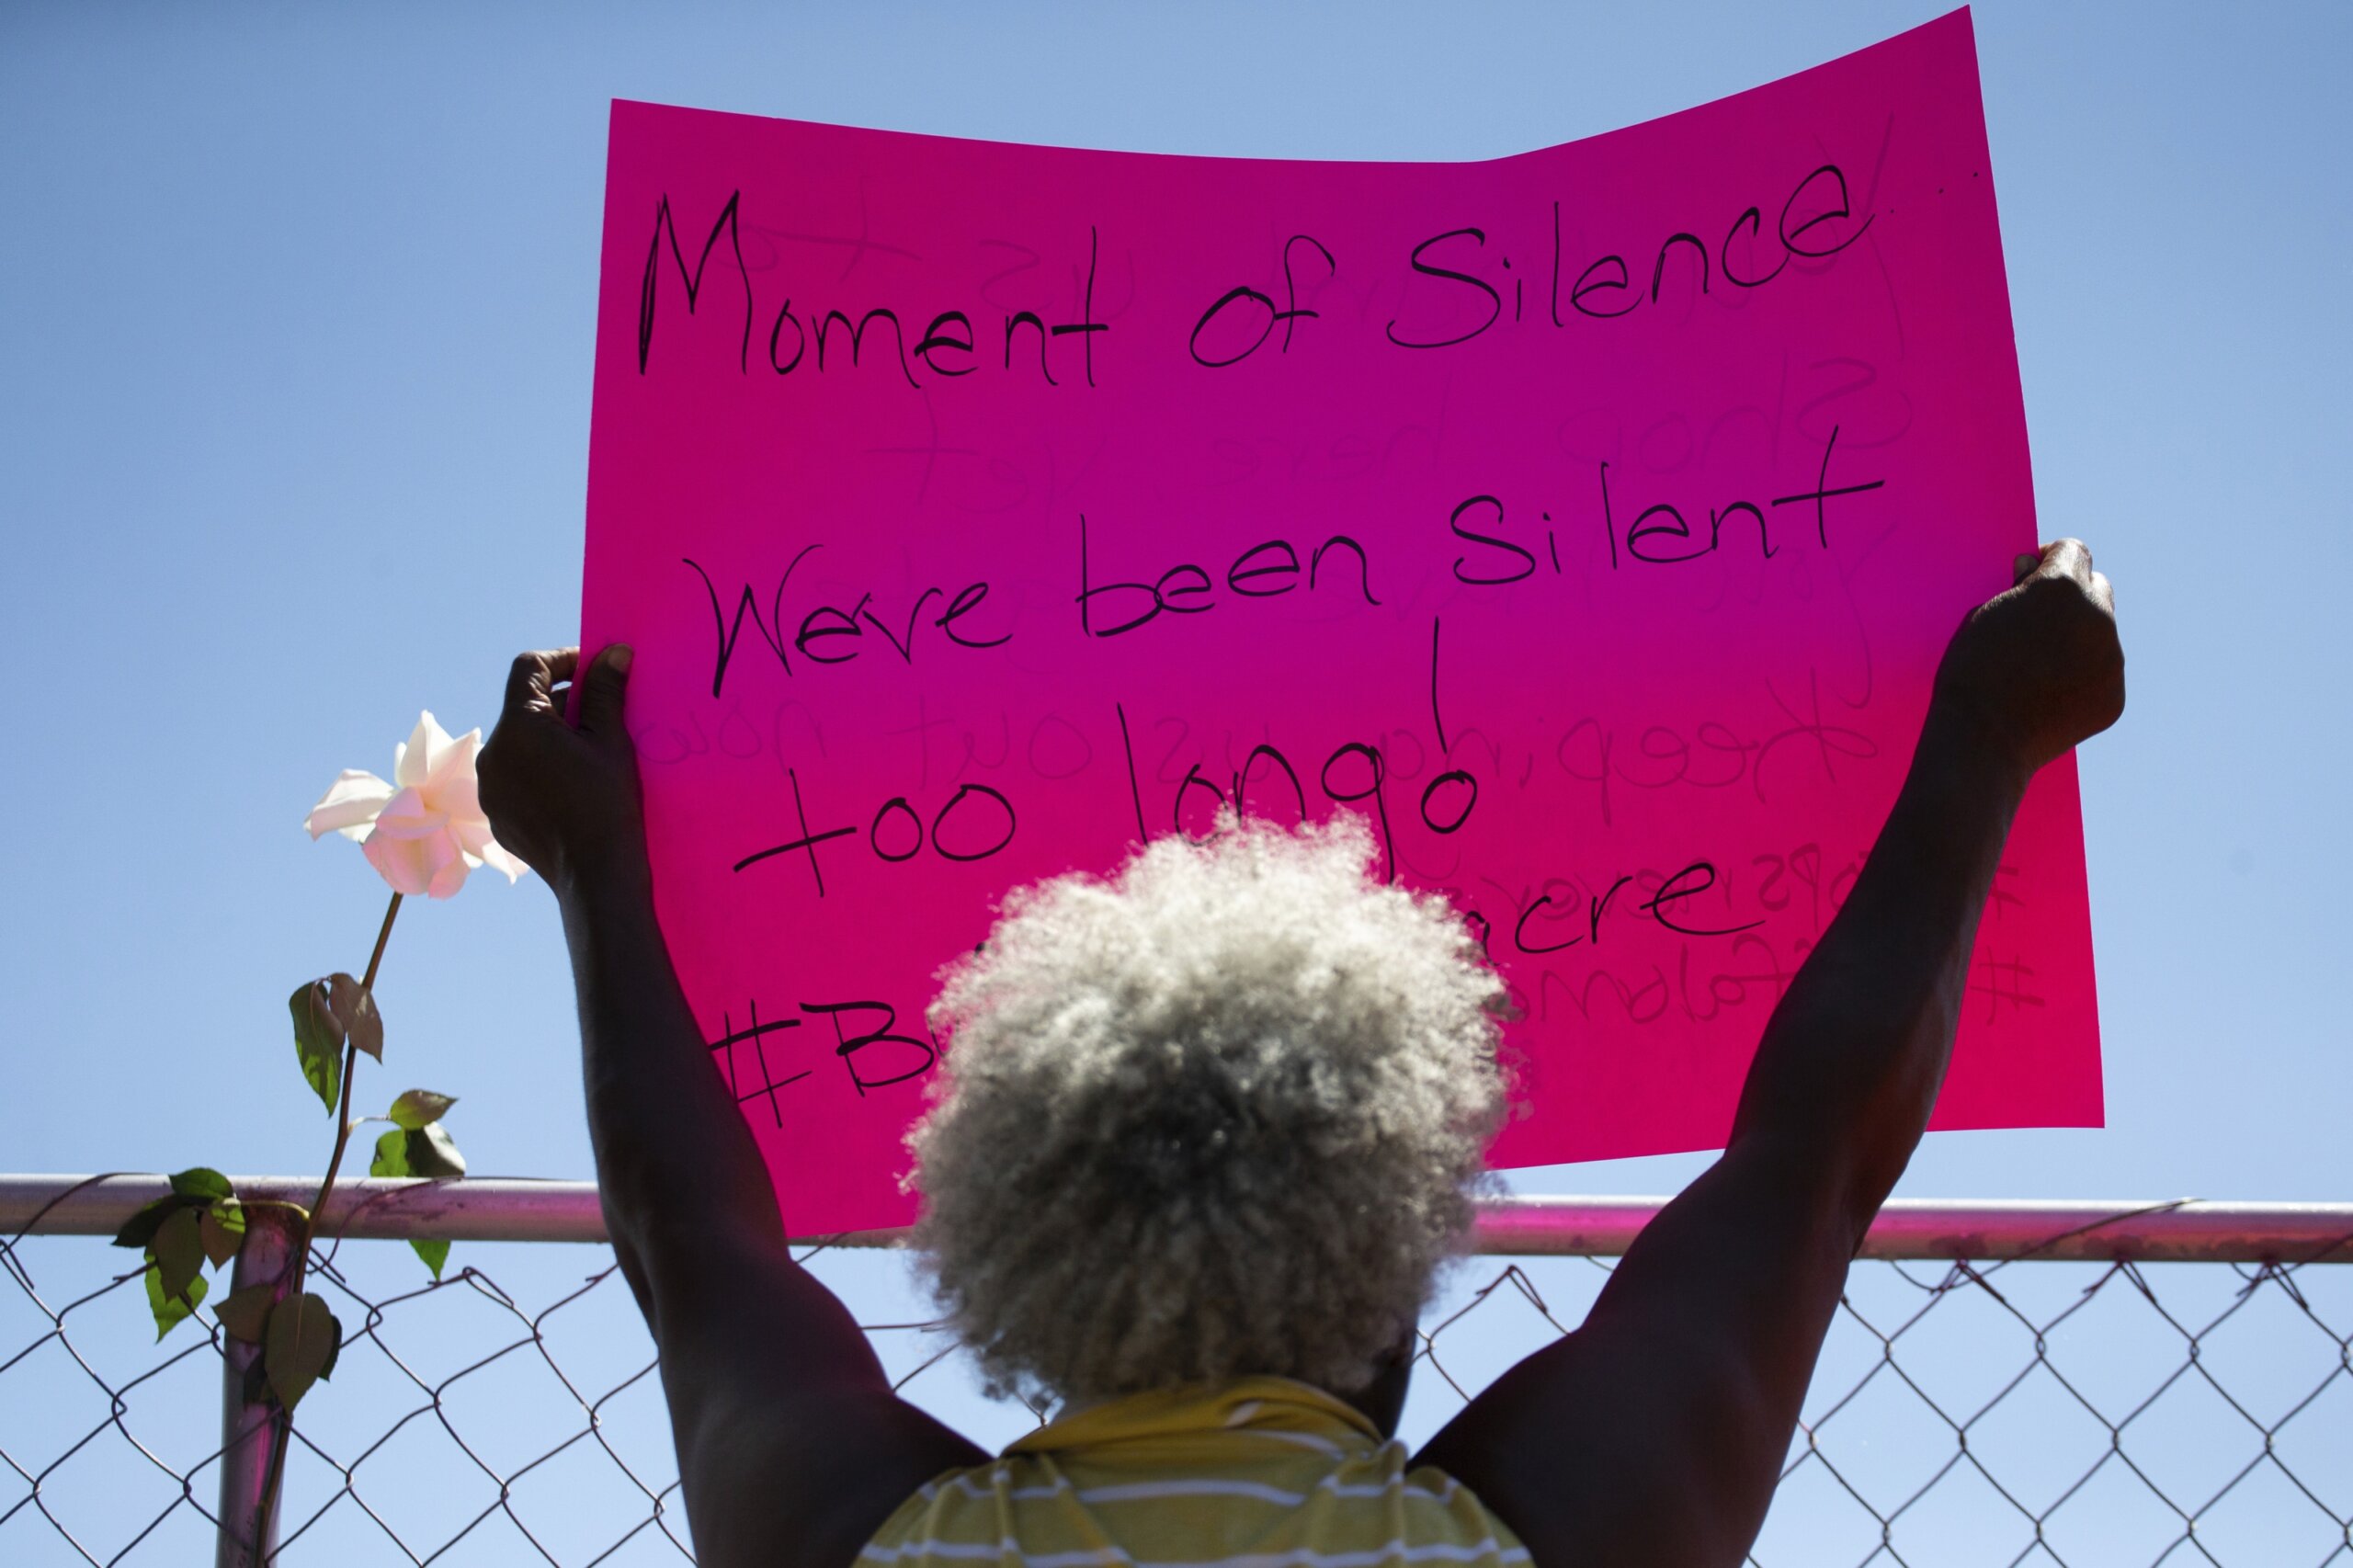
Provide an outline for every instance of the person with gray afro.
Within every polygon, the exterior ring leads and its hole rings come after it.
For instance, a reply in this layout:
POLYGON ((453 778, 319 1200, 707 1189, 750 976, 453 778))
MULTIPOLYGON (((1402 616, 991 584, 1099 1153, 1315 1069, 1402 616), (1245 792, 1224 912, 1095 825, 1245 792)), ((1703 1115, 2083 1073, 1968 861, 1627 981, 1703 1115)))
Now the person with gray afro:
POLYGON ((1366 832, 1348 817, 1292 832, 1228 817, 1208 841, 1155 843, 1105 877, 1068 875, 1012 894, 982 948, 945 973, 931 1021, 950 1040, 912 1146, 922 1265, 990 1386, 1055 1406, 1055 1419, 995 1458, 897 1395, 849 1312, 791 1259, 768 1174, 681 993, 654 917, 635 757, 623 719, 630 649, 523 654, 480 767, 481 799, 497 836, 557 892, 577 984, 589 1122, 613 1246, 657 1344, 698 1560, 709 1568, 1375 1568, 1415 1563, 1621 1568, 1733 1568, 1759 1528, 1849 1262, 1923 1133, 1949 1061, 1976 927, 2013 817, 2033 774, 2121 714, 2124 674, 2109 585, 2079 541, 2018 558, 2016 585, 1969 614, 1947 647, 1904 788, 1846 901, 1768 1018, 1722 1156, 1643 1229, 1578 1329, 1518 1362, 1412 1455, 1393 1439, 1421 1312, 1444 1265, 1462 1249, 1510 1088, 1497 1046, 1501 983, 1446 902, 1371 881, 1366 832))

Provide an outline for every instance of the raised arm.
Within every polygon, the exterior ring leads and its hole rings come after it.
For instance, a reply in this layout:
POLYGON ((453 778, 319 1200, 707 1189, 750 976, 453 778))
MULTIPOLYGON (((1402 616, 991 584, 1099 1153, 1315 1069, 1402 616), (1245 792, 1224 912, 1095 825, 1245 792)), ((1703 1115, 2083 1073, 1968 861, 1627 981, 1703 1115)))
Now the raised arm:
POLYGON ((711 1063, 655 922, 634 750, 621 718, 630 650, 608 647, 582 677, 577 727, 565 722, 559 687, 574 677, 574 652, 524 653, 513 665, 501 720, 480 761, 482 802, 500 842, 540 871, 557 896, 575 977, 588 1117, 607 1221, 618 1259, 656 1340, 699 1562, 844 1567, 898 1504, 933 1474, 984 1457, 973 1445, 896 1397, 865 1337, 840 1301, 791 1260, 768 1175, 750 1133, 711 1063))
POLYGON ((2019 562, 2019 584, 1971 614, 1948 647, 1906 782, 1848 897, 1771 1016, 1747 1076, 1726 1153, 1643 1230, 1578 1331, 1519 1363, 1441 1431, 1421 1456, 1467 1483, 1527 1541, 1539 1568, 1728 1568, 1740 1562, 1762 1521, 1850 1259, 1923 1133, 1949 1060, 1977 926, 2011 821, 2035 770, 2114 722, 2123 706, 2122 662, 2109 585, 2080 542, 2065 540, 2019 562))

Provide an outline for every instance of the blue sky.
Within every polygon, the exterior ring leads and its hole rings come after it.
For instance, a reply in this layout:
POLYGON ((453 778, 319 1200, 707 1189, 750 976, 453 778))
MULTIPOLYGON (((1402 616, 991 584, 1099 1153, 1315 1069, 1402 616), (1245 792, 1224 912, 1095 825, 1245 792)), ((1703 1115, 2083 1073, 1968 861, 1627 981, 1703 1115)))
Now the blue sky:
MULTIPOLYGON (((1463 160, 1546 145, 1684 108, 1826 60, 1937 15, 1939 5, 761 6, 12 6, 0 15, 0 637, 9 679, 0 846, 0 1168, 317 1170, 331 1131, 293 1069, 283 998, 300 979, 363 962, 384 894, 349 845, 309 843, 298 822, 338 767, 385 770, 421 706, 460 729, 489 722, 511 652, 570 639, 575 625, 607 101, 616 96, 937 133, 1207 154, 1463 160)), ((2343 499, 2353 491, 2353 312, 2345 285, 2353 243, 2353 13, 2339 7, 1989 4, 1976 23, 2045 531, 2082 533, 2117 584, 2131 662, 2131 710, 2081 759, 2109 1094, 2108 1129, 1932 1137, 1904 1184, 1913 1195, 2353 1199, 2344 1136, 2353 1069, 2341 1007, 2348 652, 2336 599, 2353 574, 2343 499)), ((418 1083, 461 1096, 450 1124, 480 1173, 587 1176, 570 989, 547 891, 488 880, 403 916, 380 987, 393 1065, 363 1080, 362 1103, 418 1083)), ((1664 1191, 1699 1168, 1690 1156, 1524 1173, 1533 1191, 1664 1191)), ((894 1275, 854 1269, 864 1305, 889 1315, 894 1275)))
MULTIPOLYGON (((281 998, 299 978, 363 960, 381 891, 347 846, 309 844, 294 824, 339 767, 381 770, 421 705, 458 728, 489 722, 509 653, 573 636, 576 609, 606 103, 617 96, 958 135, 1217 154, 1458 160, 1533 148, 1673 110, 1826 59, 1937 14, 1933 4, 1754 7, 1066 7, 502 6, 334 12, 298 6, 14 8, 0 24, 0 189, 17 237, 1 251, 2 631, 17 714, 0 853, 0 1024, 14 1092, 0 1099, 0 1166, 316 1168, 327 1131, 290 1063, 281 998)), ((2329 597, 2347 578, 2348 242, 2353 242, 2353 113, 2335 79, 2353 34, 2338 10, 1993 6, 1977 22, 2042 517, 2090 540, 2119 586, 2131 659, 2131 711, 2082 757, 2111 1119, 2107 1131, 1935 1137, 1905 1182, 1914 1193, 2347 1197, 2341 1131, 2353 1071, 2337 1005, 2347 653, 2329 597)), ((567 983, 546 890, 491 881, 403 916, 381 987, 397 1062, 376 1086, 429 1083, 463 1096, 452 1124, 481 1171, 586 1175, 567 983)), ((1552 1189, 1658 1189, 1695 1168, 1689 1159, 1574 1167, 1526 1178, 1552 1189)))

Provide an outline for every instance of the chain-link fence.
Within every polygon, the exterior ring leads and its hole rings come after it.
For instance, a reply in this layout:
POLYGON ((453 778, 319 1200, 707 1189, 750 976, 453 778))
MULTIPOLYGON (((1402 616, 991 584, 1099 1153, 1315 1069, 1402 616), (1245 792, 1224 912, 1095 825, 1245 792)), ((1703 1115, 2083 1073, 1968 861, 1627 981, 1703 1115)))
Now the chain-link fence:
MULTIPOLYGON (((1889 1217, 1852 1274, 1753 1562, 1761 1564, 2353 1564, 2353 1205, 2191 1213, 2181 1206, 2087 1206, 2026 1212, 1918 1205, 1889 1217), (1976 1261, 1934 1260, 1955 1238, 1975 1242, 1976 1261)), ((445 1279, 431 1281, 404 1245, 348 1239, 321 1250, 319 1278, 347 1334, 335 1373, 302 1403, 287 1473, 279 1560, 291 1563, 659 1563, 692 1560, 652 1346, 608 1248, 586 1243, 460 1242, 445 1279)), ((191 1563, 213 1552, 222 1454, 224 1335, 207 1311, 157 1344, 135 1255, 49 1223, 0 1249, 0 1563, 191 1563)), ((1547 1211, 1496 1211, 1482 1228, 1486 1245, 1568 1255, 1467 1261, 1431 1312, 1401 1437, 1416 1442, 1514 1360, 1578 1323, 1646 1206, 1564 1202, 1547 1211)), ((904 1257, 887 1249, 812 1246, 807 1263, 850 1304, 905 1393, 993 1448, 1037 1424, 1040 1412, 983 1399, 963 1358, 922 1314, 904 1257)), ((540 1236, 593 1232, 593 1192, 571 1228, 510 1219, 506 1233, 540 1236)), ((454 1228, 476 1235, 500 1233, 494 1193, 454 1228)), ((28 1217, 0 1202, 0 1235, 28 1217)))

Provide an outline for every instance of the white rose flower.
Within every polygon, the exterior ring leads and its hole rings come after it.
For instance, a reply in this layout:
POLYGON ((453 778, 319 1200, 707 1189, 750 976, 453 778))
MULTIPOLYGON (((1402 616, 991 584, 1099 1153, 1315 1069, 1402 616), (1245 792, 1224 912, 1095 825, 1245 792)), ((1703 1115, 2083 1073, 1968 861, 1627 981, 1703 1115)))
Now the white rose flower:
POLYGON ((478 801, 475 760, 482 736, 479 728, 453 740, 428 711, 423 712, 409 740, 397 748, 392 783, 361 770, 345 769, 307 816, 304 825, 314 840, 331 831, 360 843, 367 858, 396 892, 446 899, 459 891, 471 870, 486 864, 516 881, 528 867, 496 843, 478 801))

